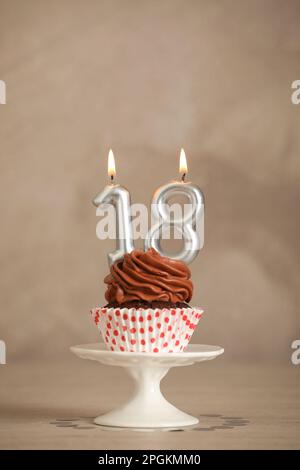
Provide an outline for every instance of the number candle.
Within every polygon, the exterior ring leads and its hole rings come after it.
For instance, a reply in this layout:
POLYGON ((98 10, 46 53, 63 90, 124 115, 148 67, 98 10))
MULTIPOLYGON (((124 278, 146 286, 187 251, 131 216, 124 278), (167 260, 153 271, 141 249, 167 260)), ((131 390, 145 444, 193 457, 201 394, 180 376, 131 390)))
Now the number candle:
POLYGON ((185 180, 187 173, 187 166, 185 152, 181 148, 180 159, 180 167, 181 181, 172 181, 158 188, 154 193, 151 206, 153 217, 156 221, 147 234, 145 240, 145 249, 152 247, 157 250, 160 254, 166 256, 161 247, 161 242, 160 237, 166 227, 173 227, 181 233, 184 242, 182 249, 177 253, 173 255, 168 255, 169 257, 177 260, 181 260, 189 264, 194 260, 204 243, 204 197, 199 187, 185 180), (188 210, 185 210, 182 217, 170 220, 169 200, 176 195, 184 195, 188 200, 188 210))
POLYGON ((114 156, 112 150, 110 150, 108 156, 108 175, 110 178, 110 184, 105 187, 103 191, 96 196, 93 200, 93 204, 97 207, 102 204, 111 204, 114 206, 116 214, 116 250, 108 254, 108 262, 110 266, 116 261, 124 256, 125 253, 129 253, 134 249, 130 216, 130 208, 131 206, 130 195, 127 189, 118 184, 114 183, 114 178, 116 174, 114 156))

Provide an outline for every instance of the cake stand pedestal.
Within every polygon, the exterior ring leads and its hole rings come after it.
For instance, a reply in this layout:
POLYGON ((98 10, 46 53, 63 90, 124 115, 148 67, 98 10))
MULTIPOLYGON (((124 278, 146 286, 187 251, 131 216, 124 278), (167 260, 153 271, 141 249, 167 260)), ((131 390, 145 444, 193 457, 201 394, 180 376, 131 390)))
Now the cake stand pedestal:
POLYGON ((103 415, 96 417, 94 421, 97 425, 127 428, 180 428, 197 424, 198 419, 183 412, 167 401, 160 391, 160 383, 171 367, 192 365, 194 363, 213 359, 222 354, 225 350, 218 346, 190 344, 185 352, 173 353, 141 353, 108 351, 103 343, 72 346, 71 351, 81 358, 94 360, 106 365, 124 367, 134 381, 135 387, 132 397, 123 405, 103 415))

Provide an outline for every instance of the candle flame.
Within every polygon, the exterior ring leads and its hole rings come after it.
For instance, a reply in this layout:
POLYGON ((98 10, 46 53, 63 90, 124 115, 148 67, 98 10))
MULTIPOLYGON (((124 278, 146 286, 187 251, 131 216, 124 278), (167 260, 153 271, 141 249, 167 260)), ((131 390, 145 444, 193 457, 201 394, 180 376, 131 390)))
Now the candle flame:
POLYGON ((183 181, 188 171, 186 155, 184 150, 185 149, 181 148, 180 157, 179 170, 179 172, 182 176, 183 181))
POLYGON ((116 174, 115 160, 114 155, 112 150, 110 148, 108 156, 108 175, 113 181, 113 179, 116 174))

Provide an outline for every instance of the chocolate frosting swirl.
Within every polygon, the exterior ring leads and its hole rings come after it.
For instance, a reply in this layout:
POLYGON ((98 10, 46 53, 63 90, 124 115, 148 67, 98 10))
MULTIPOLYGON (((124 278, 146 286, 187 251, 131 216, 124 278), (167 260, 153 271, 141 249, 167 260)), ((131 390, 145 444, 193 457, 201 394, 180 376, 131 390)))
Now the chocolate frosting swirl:
POLYGON ((190 278, 191 274, 189 269, 184 262, 161 256, 155 249, 151 248, 147 251, 135 250, 129 254, 125 254, 124 258, 114 263, 110 269, 110 274, 105 277, 104 281, 107 285, 107 289, 105 295, 106 300, 110 303, 116 302, 118 304, 134 300, 154 301, 179 302, 189 302, 192 296, 193 290, 193 285, 190 278))

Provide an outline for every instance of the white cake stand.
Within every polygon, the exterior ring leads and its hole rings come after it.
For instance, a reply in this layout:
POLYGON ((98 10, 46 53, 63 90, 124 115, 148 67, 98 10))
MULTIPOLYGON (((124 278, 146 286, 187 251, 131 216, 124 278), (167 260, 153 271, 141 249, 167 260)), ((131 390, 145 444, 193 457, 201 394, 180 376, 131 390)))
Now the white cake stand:
POLYGON ((125 404, 101 416, 95 418, 94 422, 98 425, 127 428, 180 428, 197 424, 198 419, 179 410, 165 399, 160 390, 160 383, 171 367, 192 365, 194 363, 213 359, 222 354, 225 350, 218 346, 190 344, 185 352, 173 353, 152 353, 114 352, 108 351, 103 343, 72 346, 71 351, 81 358, 98 361, 103 364, 123 367, 135 381, 135 389, 133 395, 125 404))

